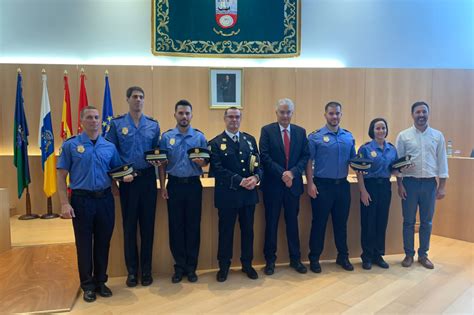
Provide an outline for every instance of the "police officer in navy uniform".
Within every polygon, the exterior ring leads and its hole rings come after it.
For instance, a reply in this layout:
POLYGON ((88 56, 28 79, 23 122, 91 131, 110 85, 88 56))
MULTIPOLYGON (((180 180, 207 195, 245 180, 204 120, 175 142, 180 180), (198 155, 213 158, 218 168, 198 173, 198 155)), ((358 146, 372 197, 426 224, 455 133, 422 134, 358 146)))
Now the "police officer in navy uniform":
MULTIPOLYGON (((111 193, 111 180, 107 173, 112 169, 121 166, 122 162, 114 145, 103 138, 100 134, 101 129, 99 112, 94 106, 87 106, 80 112, 81 123, 84 131, 77 136, 69 138, 62 146, 57 164, 58 174, 58 189, 61 205, 62 217, 67 218, 72 218, 77 250, 78 265, 81 287, 84 292, 83 298, 87 302, 93 302, 96 298, 96 291, 100 296, 107 297, 112 296, 112 292, 105 284, 107 280, 107 270, 110 241, 113 233, 115 210, 113 197, 111 193), (68 200, 66 180, 68 173, 70 177, 71 201, 68 200)), ((123 181, 133 181, 133 175, 127 175, 123 181)))
POLYGON ((154 234, 157 193, 155 167, 159 162, 148 163, 145 159, 145 152, 158 146, 160 134, 160 126, 156 120, 143 114, 143 110, 145 94, 142 88, 134 86, 127 89, 126 96, 129 107, 129 112, 112 120, 106 138, 116 145, 122 159, 126 163, 132 163, 137 176, 132 183, 121 183, 120 188, 120 197, 122 213, 124 237, 124 247, 125 261, 128 273, 126 283, 127 287, 135 287, 138 282, 138 273, 141 268, 141 282, 143 286, 148 286, 153 282, 152 273, 152 255, 154 234), (139 259, 137 244, 137 222, 140 227, 140 238, 141 246, 139 259))
POLYGON ((369 270, 375 264, 382 268, 387 269, 389 266, 382 257, 385 253, 385 234, 388 221, 391 198, 391 187, 390 178, 392 174, 391 165, 396 161, 398 157, 396 149, 393 145, 385 140, 388 133, 388 126, 386 120, 382 118, 376 118, 371 121, 368 132, 369 136, 372 140, 366 143, 359 148, 358 155, 367 159, 371 160, 371 167, 367 170, 366 174, 358 173, 358 184, 360 191, 361 221, 361 244, 363 252, 361 256, 363 269, 369 270))
POLYGON ((160 149, 167 150, 168 164, 159 168, 160 173, 161 193, 162 198, 167 200, 168 210, 170 247, 175 263, 174 267, 175 271, 172 277, 172 283, 179 283, 186 274, 189 282, 196 282, 198 278, 196 272, 200 242, 200 229, 202 202, 202 188, 200 177, 203 173, 202 168, 209 162, 202 158, 189 159, 187 151, 194 148, 202 148, 207 149, 207 140, 202 132, 191 127, 190 123, 192 119, 192 104, 186 100, 181 100, 176 103, 174 116, 178 126, 163 133, 160 143, 160 149), (169 179, 165 186, 166 175, 169 179))
POLYGON ((233 251, 233 238, 236 218, 239 217, 241 236, 241 256, 242 270, 251 279, 258 279, 258 274, 252 266, 254 234, 253 230, 255 206, 259 201, 256 187, 263 173, 259 163, 259 154, 255 138, 249 134, 239 131, 242 115, 240 110, 235 107, 230 107, 224 111, 224 119, 227 129, 210 141, 211 155, 210 176, 215 177, 215 188, 214 199, 215 207, 218 208, 219 224, 218 260, 220 269, 216 275, 217 281, 222 282, 227 279, 233 251))
POLYGON ((347 223, 351 200, 349 184, 347 180, 349 160, 355 156, 355 141, 351 133, 339 126, 342 115, 342 107, 340 103, 332 101, 325 106, 325 117, 327 122, 324 127, 310 134, 308 138, 309 142, 310 156, 306 169, 308 181, 308 193, 311 198, 312 212, 313 217, 310 235, 310 249, 309 258, 311 271, 318 273, 322 271, 319 261, 320 256, 323 250, 327 222, 330 212, 332 217, 335 243, 338 253, 336 263, 348 271, 353 271, 353 266, 348 259, 349 255, 347 244, 347 223))

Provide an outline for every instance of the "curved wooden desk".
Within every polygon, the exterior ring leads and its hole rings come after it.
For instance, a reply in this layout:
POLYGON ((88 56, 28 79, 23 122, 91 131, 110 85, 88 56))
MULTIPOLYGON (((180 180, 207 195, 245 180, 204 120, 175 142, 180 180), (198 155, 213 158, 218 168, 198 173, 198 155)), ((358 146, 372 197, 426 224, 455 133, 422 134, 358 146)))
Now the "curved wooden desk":
MULTIPOLYGON (((202 270, 218 268, 217 256, 218 224, 217 210, 213 204, 214 178, 202 178, 203 190, 203 204, 201 226, 201 243, 198 269, 202 270)), ((159 194, 158 198, 155 228, 155 234, 153 258, 153 272, 160 274, 172 274, 174 262, 169 249, 168 226, 168 219, 166 203, 159 194)), ((401 203, 396 192, 396 183, 392 181, 392 202, 386 240, 386 254, 396 254, 403 253, 401 203)), ((123 276, 127 274, 124 261, 123 250, 123 235, 122 222, 119 198, 116 196, 116 223, 110 249, 109 270, 109 276, 123 276)), ((350 177, 352 202, 348 224, 348 244, 350 256, 357 257, 361 254, 360 243, 360 212, 359 193, 355 177, 350 177)), ((302 261, 307 260, 310 228, 312 218, 310 201, 306 192, 301 198, 299 220, 302 261)), ((265 220, 262 198, 260 203, 256 206, 254 229, 255 236, 254 243, 254 264, 265 264, 263 253, 265 220)), ((277 258, 277 263, 289 262, 283 214, 280 218, 277 258)), ((337 253, 335 248, 332 229, 332 224, 328 224, 325 248, 321 259, 335 259, 337 253)), ((237 223, 234 235, 234 243, 233 266, 240 266, 240 229, 237 223)))

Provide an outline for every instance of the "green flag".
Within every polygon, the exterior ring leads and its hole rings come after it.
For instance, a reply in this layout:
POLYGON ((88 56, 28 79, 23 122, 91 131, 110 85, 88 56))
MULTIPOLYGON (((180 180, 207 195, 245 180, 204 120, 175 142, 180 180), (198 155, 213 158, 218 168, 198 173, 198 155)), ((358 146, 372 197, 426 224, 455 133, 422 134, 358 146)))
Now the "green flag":
POLYGON ((28 140, 27 138, 29 133, 23 105, 22 86, 22 79, 21 72, 19 72, 17 78, 17 87, 15 109, 13 140, 14 146, 14 166, 17 168, 18 198, 21 198, 23 191, 28 185, 31 182, 28 161, 28 150, 27 152, 28 140))

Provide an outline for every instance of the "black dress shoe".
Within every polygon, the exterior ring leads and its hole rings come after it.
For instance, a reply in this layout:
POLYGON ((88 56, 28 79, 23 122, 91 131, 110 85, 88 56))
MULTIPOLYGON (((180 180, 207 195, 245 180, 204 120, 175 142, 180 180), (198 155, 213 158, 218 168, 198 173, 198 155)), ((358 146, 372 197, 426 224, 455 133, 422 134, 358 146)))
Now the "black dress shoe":
POLYGON ((172 277, 171 279, 172 283, 177 283, 181 282, 183 277, 183 273, 181 272, 175 272, 172 277))
POLYGON ((152 274, 143 274, 141 280, 142 287, 143 286, 148 286, 152 284, 153 283, 153 279, 151 275, 152 274))
POLYGON ((253 280, 259 279, 258 278, 258 274, 255 269, 252 266, 242 267, 242 272, 246 273, 247 277, 253 280))
POLYGON ((307 268, 300 262, 302 261, 291 261, 290 263, 290 267, 294 268, 297 272, 302 274, 307 273, 307 268))
POLYGON ((112 296, 112 292, 105 284, 101 283, 96 288, 96 292, 102 297, 110 297, 112 296))
POLYGON ((136 287, 138 283, 138 281, 137 276, 133 274, 129 274, 127 277, 126 283, 127 287, 136 287))
POLYGON ((223 282, 227 280, 229 270, 228 268, 222 269, 220 269, 216 275, 216 280, 219 282, 223 282))
POLYGON ((193 271, 191 273, 190 271, 187 275, 187 277, 188 281, 193 283, 197 281, 198 279, 198 278, 197 274, 193 271))
POLYGON ((374 261, 374 264, 384 269, 388 269, 389 268, 389 264, 387 262, 386 263, 382 257, 380 257, 374 261))
POLYGON ((321 268, 319 261, 314 261, 310 262, 310 270, 315 273, 321 273, 322 269, 321 268))
POLYGON ((275 264, 273 263, 267 263, 265 267, 264 268, 264 273, 267 275, 273 275, 274 273, 275 268, 275 264))
POLYGON ((341 258, 336 260, 336 264, 340 265, 341 267, 347 271, 353 271, 354 269, 353 265, 350 262, 348 258, 341 258))
POLYGON ((372 267, 372 263, 367 261, 364 261, 362 264, 362 268, 366 270, 370 270, 372 267))
POLYGON ((84 301, 90 303, 90 302, 94 302, 96 299, 96 293, 94 291, 90 290, 85 290, 83 294, 83 297, 84 301))

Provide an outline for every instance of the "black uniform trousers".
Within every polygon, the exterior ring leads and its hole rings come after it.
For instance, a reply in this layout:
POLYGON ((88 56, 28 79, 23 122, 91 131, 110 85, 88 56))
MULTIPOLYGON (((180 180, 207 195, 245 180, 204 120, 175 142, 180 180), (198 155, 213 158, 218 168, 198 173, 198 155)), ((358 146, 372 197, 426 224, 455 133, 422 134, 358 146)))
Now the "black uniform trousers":
POLYGON ((183 178, 176 177, 169 175, 168 178, 167 188, 169 198, 167 202, 168 206, 169 234, 170 247, 175 263, 174 267, 176 272, 186 274, 190 272, 195 272, 197 267, 200 242, 200 229, 202 205, 202 187, 199 176, 183 178))
POLYGON ((264 192, 263 196, 264 200, 266 225, 265 230, 264 256, 267 263, 275 263, 277 256, 276 257, 279 218, 282 206, 284 209, 284 215, 286 226, 286 233, 290 260, 295 261, 301 260, 298 220, 300 195, 296 196, 291 193, 290 189, 284 188, 281 194, 269 194, 264 192))
POLYGON ((323 250, 327 223, 330 213, 332 218, 334 237, 339 259, 343 259, 348 257, 347 237, 347 222, 349 214, 351 197, 350 192, 350 186, 346 178, 338 179, 314 178, 313 180, 318 190, 317 198, 311 199, 312 213, 312 222, 309 245, 310 249, 309 258, 310 261, 318 261, 323 250))
POLYGON ((154 166, 143 170, 138 170, 138 176, 130 183, 120 182, 120 198, 121 202, 124 238, 124 247, 125 261, 128 274, 137 275, 139 268, 139 259, 137 241, 137 223, 140 227, 140 266, 142 274, 148 275, 151 274, 152 264, 152 255, 154 236, 155 218, 157 197, 156 176, 154 166))
POLYGON ((85 191, 77 191, 73 190, 71 198, 71 205, 74 210, 75 216, 72 220, 74 230, 79 272, 81 287, 84 291, 89 290, 95 290, 97 285, 107 282, 107 269, 109 253, 109 248, 115 221, 115 213, 114 200, 109 188, 103 192, 95 194, 85 191))
POLYGON ((219 231, 218 248, 218 253, 217 257, 220 269, 226 269, 230 267, 233 251, 233 239, 236 219, 238 214, 241 233, 241 262, 243 267, 250 267, 253 259, 253 251, 254 231, 253 233, 254 219, 255 205, 250 205, 239 208, 218 208, 219 223, 218 227, 219 231))
POLYGON ((365 206, 361 201, 361 245, 363 251, 361 257, 364 262, 371 262, 375 261, 385 254, 385 235, 388 222, 389 210, 391 199, 391 184, 388 178, 366 178, 364 181, 365 186, 372 200, 368 206, 365 206))

